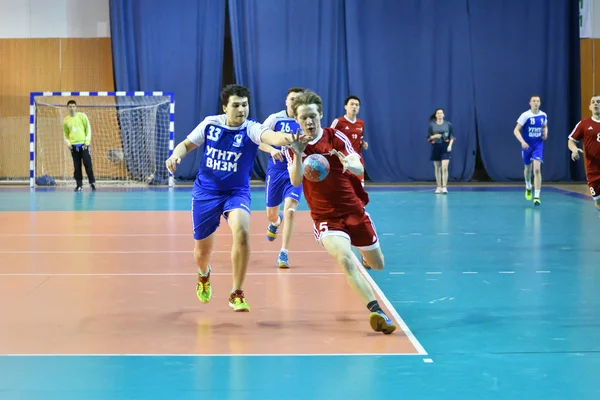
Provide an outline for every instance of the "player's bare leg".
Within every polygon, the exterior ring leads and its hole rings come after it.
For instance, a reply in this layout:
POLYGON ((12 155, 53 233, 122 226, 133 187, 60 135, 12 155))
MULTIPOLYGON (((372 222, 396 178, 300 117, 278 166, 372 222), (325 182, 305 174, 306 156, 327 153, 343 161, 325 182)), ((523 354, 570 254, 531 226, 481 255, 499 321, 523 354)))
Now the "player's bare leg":
POLYGON ((438 194, 442 192, 441 170, 441 162, 439 161, 434 161, 434 168, 436 181, 437 187, 435 193, 438 194))
POLYGON ((284 215, 285 223, 283 227, 282 238, 282 246, 277 262, 278 268, 289 268, 290 266, 288 256, 288 250, 291 239, 292 234, 294 230, 295 224, 295 213, 298 206, 298 201, 292 198, 286 198, 284 204, 284 215))
POLYGON ((279 205, 272 207, 266 207, 267 218, 270 223, 267 229, 267 238, 269 241, 273 241, 277 238, 278 232, 279 227, 283 220, 284 216, 282 212, 280 212, 280 206, 279 205))
POLYGON ((534 183, 534 193, 533 200, 534 206, 540 206, 540 195, 542 183, 541 162, 535 159, 532 163, 533 167, 534 183))
POLYGON ((227 220, 233 235, 233 242, 231 254, 231 258, 233 269, 233 286, 229 301, 232 308, 236 311, 251 311, 246 301, 242 288, 246 274, 248 264, 250 255, 250 246, 249 242, 250 236, 250 215, 246 210, 240 209, 235 209, 228 212, 227 220))
POLYGON ((533 168, 532 164, 530 164, 524 166, 524 178, 525 182, 526 190, 525 196, 526 200, 531 201, 532 199, 532 190, 531 177, 533 168))
POLYGON ((197 296, 200 301, 205 303, 211 300, 212 294, 212 290, 210 282, 210 268, 209 264, 211 255, 215 240, 215 235, 214 233, 204 239, 195 241, 194 252, 194 257, 198 268, 197 291, 197 296))
POLYGON ((372 289, 368 282, 359 270, 359 261, 352 251, 350 242, 347 238, 342 236, 331 235, 322 238, 321 242, 323 246, 332 257, 336 259, 337 263, 341 266, 348 282, 350 286, 371 312, 370 317, 370 323, 373 330, 387 334, 392 333, 396 328, 392 321, 383 311, 380 307, 372 289))
POLYGON ((363 259, 362 263, 365 268, 370 269, 379 270, 383 270, 384 266, 384 256, 379 245, 376 249, 366 250, 359 248, 358 249, 363 259))
POLYGON ((447 186, 448 177, 449 163, 450 160, 442 160, 441 163, 441 173, 442 187, 442 191, 443 195, 448 193, 447 186))

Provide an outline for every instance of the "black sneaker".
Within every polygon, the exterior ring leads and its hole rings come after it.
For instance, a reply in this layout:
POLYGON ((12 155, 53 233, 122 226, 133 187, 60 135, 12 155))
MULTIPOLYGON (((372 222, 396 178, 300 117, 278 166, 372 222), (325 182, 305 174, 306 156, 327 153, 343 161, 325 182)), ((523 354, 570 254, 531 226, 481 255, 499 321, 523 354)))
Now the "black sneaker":
POLYGON ((74 190, 75 192, 79 192, 82 191, 82 187, 81 186, 77 186, 74 190))
POLYGON ((91 184, 90 186, 92 191, 96 191, 96 189, 95 184, 91 184))

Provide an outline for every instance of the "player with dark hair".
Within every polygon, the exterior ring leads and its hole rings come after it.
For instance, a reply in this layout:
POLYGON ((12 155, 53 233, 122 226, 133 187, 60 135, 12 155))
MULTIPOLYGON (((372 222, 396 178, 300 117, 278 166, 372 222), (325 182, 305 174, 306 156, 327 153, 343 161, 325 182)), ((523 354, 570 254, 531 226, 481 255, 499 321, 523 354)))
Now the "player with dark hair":
POLYGON ((361 272, 360 262, 352 251, 352 246, 357 247, 370 266, 376 270, 382 270, 384 266, 384 259, 374 225, 365 207, 370 199, 362 186, 353 184, 354 176, 359 176, 364 173, 360 158, 345 135, 332 128, 321 128, 322 110, 322 99, 314 92, 306 92, 296 98, 292 106, 294 113, 304 135, 311 140, 307 143, 302 143, 300 134, 292 135, 293 141, 286 153, 290 170, 290 180, 296 186, 302 185, 313 221, 316 240, 320 243, 342 268, 349 284, 370 311, 370 325, 374 331, 390 334, 397 328, 380 307, 371 287, 361 272), (304 156, 319 154, 329 160, 330 172, 325 180, 316 182, 304 178, 302 164, 304 156))
MULTIPOLYGON (((194 256, 198 267, 197 296, 201 302, 209 302, 212 296, 209 261, 215 242, 215 233, 220 223, 221 214, 225 217, 233 235, 231 258, 233 266, 233 287, 229 297, 229 305, 235 311, 250 311, 242 287, 246 274, 250 253, 249 241, 251 200, 250 181, 253 164, 260 144, 265 143, 275 146, 289 145, 289 134, 281 132, 276 132, 255 121, 248 120, 250 92, 247 88, 239 85, 228 85, 221 91, 221 100, 224 114, 206 117, 174 150, 172 155, 166 162, 167 169, 173 173, 183 157, 200 146, 203 153, 199 170, 192 192, 192 207, 193 236, 195 241, 194 256)), ((305 137, 299 137, 291 146, 300 146, 305 137)))
POLYGON ((427 141, 432 144, 430 159, 434 164, 435 177, 437 186, 435 192, 437 194, 448 194, 447 184, 449 171, 449 165, 453 144, 455 140, 452 123, 449 121, 445 120, 445 113, 443 108, 437 108, 431 116, 427 134, 427 141))
POLYGON ((63 127, 64 139, 71 153, 74 166, 74 178, 76 181, 76 186, 75 191, 81 191, 83 186, 82 161, 86 172, 92 191, 96 190, 90 149, 91 141, 91 125, 86 114, 77 111, 77 103, 73 100, 68 100, 67 105, 69 115, 63 119, 63 127))
MULTIPOLYGON (((361 162, 364 169, 364 161, 362 157, 362 150, 368 149, 368 144, 364 139, 364 129, 365 125, 363 120, 359 119, 357 116, 360 110, 361 103, 360 98, 352 94, 345 99, 344 106, 346 112, 344 116, 339 117, 333 120, 330 127, 335 129, 347 136, 350 141, 355 152, 361 156, 361 162)), ((358 177, 361 181, 361 182, 364 187, 364 174, 358 177)))

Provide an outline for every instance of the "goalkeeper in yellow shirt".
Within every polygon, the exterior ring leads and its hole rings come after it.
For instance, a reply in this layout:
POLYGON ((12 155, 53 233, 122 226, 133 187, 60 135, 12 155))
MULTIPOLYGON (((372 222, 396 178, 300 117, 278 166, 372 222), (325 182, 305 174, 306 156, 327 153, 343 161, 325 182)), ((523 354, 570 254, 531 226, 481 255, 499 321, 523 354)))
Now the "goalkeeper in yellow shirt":
POLYGON ((74 100, 70 100, 67 104, 69 115, 63 120, 63 127, 64 139, 71 152, 74 165, 74 177, 76 181, 76 186, 75 191, 81 191, 83 183, 82 168, 82 161, 84 166, 92 191, 96 191, 91 157, 89 147, 91 143, 91 126, 86 114, 77 111, 77 105, 74 100))

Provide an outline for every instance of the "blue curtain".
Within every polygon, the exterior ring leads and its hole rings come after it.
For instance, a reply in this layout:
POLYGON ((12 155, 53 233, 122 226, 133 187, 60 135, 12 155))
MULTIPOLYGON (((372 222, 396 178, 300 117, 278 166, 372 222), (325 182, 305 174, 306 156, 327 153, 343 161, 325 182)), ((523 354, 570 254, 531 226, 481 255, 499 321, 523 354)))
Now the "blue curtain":
MULTIPOLYGON (((236 82, 251 89, 250 116, 262 122, 271 114, 285 108, 285 98, 290 87, 300 86, 316 91, 324 101, 324 110, 323 126, 329 126, 333 119, 344 113, 343 101, 349 93, 345 36, 344 0, 314 0, 292 1, 270 0, 229 0, 230 20, 236 82)), ((260 154, 255 163, 254 174, 264 180, 267 157, 265 152, 260 154)))
MULTIPOLYGON (((222 70, 226 4, 222 1, 200 0, 174 0, 167 2, 160 0, 110 0, 111 36, 116 89, 120 91, 175 91, 176 105, 175 142, 181 142, 205 116, 220 112, 219 95, 222 84, 222 70)), ((197 151, 184 159, 175 174, 176 179, 183 180, 193 179, 198 170, 201 154, 197 151)))
POLYGON ((475 163, 476 137, 473 103, 473 86, 471 66, 466 0, 408 0, 397 2, 378 0, 370 1, 367 8, 362 0, 346 0, 346 18, 350 91, 362 98, 361 114, 365 121, 365 135, 371 146, 364 154, 368 175, 375 182, 388 182, 436 179, 430 158, 430 144, 425 140, 430 116, 438 106, 445 109, 446 119, 452 122, 456 138, 449 173, 450 180, 469 180, 473 174, 475 163))
POLYGON ((548 114, 549 137, 544 146, 543 180, 567 180, 573 177, 565 139, 579 118, 580 110, 578 1, 568 0, 528 0, 496 1, 470 0, 468 5, 475 91, 475 103, 482 160, 489 175, 495 181, 523 180, 523 165, 519 144, 512 133, 519 115, 528 109, 530 96, 536 94, 541 96, 542 104, 541 109, 548 114))

